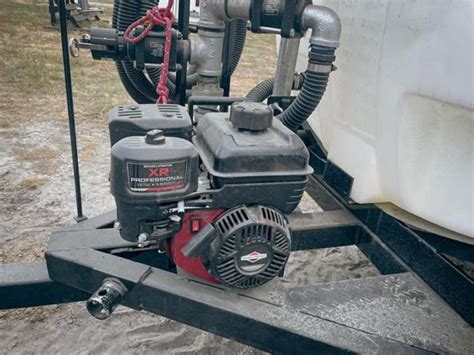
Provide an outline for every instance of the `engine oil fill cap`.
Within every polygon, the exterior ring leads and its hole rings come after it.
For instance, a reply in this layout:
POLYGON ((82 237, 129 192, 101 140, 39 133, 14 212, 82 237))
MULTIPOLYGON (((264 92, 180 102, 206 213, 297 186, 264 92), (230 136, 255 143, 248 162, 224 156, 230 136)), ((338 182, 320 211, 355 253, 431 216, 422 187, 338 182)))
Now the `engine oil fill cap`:
POLYGON ((235 128, 254 131, 264 131, 272 125, 273 115, 272 109, 268 106, 262 103, 245 101, 234 103, 231 107, 230 116, 230 120, 235 128))
POLYGON ((147 144, 151 144, 155 145, 164 144, 166 140, 165 141, 165 136, 163 131, 158 129, 154 129, 147 132, 146 136, 145 141, 147 144))

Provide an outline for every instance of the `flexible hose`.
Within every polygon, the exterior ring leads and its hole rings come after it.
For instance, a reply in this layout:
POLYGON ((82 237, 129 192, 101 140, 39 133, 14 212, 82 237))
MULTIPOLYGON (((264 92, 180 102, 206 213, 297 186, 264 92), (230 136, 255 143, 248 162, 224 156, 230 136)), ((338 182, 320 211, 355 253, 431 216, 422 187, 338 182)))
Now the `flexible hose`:
POLYGON ((232 49, 231 57, 230 70, 230 75, 232 75, 236 69, 239 63, 245 45, 247 29, 247 20, 235 19, 234 40, 234 45, 232 49))
MULTIPOLYGON (((140 104, 149 103, 149 99, 138 90, 129 78, 125 69, 124 62, 118 61, 117 60, 116 65, 120 80, 128 93, 136 102, 140 104)), ((120 7, 120 0, 115 0, 114 5, 113 11, 112 24, 113 28, 118 28, 119 17, 120 7)))
MULTIPOLYGON (((127 60, 122 61, 125 72, 129 79, 135 87, 142 95, 146 97, 149 102, 156 102, 157 96, 156 90, 154 86, 142 71, 138 70, 134 67, 133 63, 127 60)), ((138 18, 140 9, 140 2, 136 0, 131 1, 127 0, 121 0, 119 3, 117 26, 118 31, 125 31, 131 23, 133 23, 138 18)))
POLYGON ((294 131, 296 131, 300 125, 306 121, 318 105, 326 89, 329 78, 330 71, 332 70, 332 64, 335 59, 334 53, 335 48, 311 45, 308 68, 305 74, 305 79, 299 95, 288 108, 284 112, 277 116, 287 127, 294 131))
MULTIPOLYGON (((261 82, 250 91, 246 96, 250 101, 258 102, 262 102, 266 100, 273 93, 274 85, 275 78, 270 78, 261 82)), ((292 90, 301 90, 304 81, 305 74, 301 74, 295 73, 294 79, 293 81, 292 90)))

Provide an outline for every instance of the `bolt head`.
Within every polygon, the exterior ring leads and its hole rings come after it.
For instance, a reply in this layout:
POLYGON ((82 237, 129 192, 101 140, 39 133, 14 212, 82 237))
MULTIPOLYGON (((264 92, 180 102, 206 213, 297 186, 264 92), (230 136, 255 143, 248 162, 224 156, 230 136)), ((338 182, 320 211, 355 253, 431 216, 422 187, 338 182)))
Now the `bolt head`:
POLYGON ((177 223, 179 223, 181 221, 181 217, 178 215, 172 215, 170 216, 169 217, 169 218, 172 222, 177 223))
POLYGON ((139 243, 143 243, 143 242, 147 241, 148 237, 149 236, 145 233, 141 233, 138 237, 137 239, 139 243))

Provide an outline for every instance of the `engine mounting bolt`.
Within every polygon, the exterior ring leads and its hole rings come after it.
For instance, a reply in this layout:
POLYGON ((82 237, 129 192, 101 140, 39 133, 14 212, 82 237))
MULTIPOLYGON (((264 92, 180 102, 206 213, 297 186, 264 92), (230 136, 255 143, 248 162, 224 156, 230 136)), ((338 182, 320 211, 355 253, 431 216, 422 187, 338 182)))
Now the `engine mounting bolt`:
POLYGON ((143 242, 147 241, 148 237, 149 236, 145 233, 141 233, 138 237, 137 239, 139 243, 143 243, 143 242))
POLYGON ((170 216, 169 217, 169 218, 172 222, 177 223, 179 223, 181 221, 181 217, 177 215, 172 215, 170 216))

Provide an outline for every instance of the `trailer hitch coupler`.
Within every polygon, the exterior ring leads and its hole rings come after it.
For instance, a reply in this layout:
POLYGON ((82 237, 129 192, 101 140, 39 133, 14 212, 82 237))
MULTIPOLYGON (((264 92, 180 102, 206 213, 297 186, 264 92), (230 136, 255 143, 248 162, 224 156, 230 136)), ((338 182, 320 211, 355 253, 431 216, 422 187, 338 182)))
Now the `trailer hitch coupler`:
POLYGON ((121 302, 123 298, 128 291, 120 280, 113 278, 109 278, 104 280, 100 288, 87 300, 86 305, 88 312, 97 319, 103 320, 108 318, 121 302))

